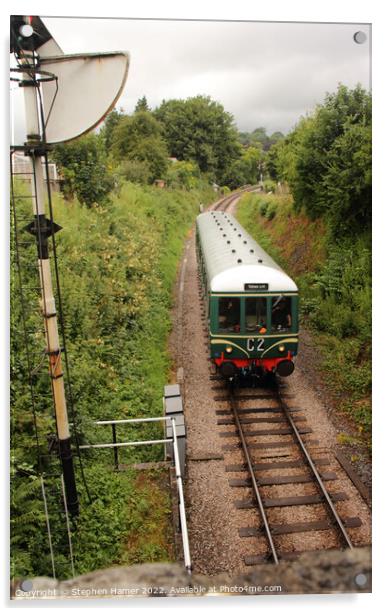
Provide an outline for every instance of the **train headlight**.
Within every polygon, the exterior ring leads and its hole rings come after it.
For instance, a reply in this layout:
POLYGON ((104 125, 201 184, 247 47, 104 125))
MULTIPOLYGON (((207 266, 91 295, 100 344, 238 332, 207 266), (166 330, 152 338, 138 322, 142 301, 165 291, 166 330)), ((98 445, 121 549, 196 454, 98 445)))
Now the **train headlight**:
POLYGON ((24 24, 20 26, 19 31, 20 35, 24 37, 24 38, 28 38, 32 36, 34 33, 34 31, 31 25, 29 24, 24 24))
POLYGON ((231 346, 227 346, 225 350, 227 354, 228 352, 228 354, 232 353, 232 349, 233 350, 231 346))
POLYGON ((285 344, 284 346, 283 344, 279 346, 279 350, 280 352, 284 352, 285 350, 285 344))

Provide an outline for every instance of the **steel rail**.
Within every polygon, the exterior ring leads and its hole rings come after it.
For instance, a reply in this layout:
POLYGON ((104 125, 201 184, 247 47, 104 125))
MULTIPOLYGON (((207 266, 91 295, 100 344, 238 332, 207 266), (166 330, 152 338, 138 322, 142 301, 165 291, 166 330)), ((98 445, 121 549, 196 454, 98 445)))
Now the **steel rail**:
POLYGON ((272 536, 271 531, 261 496, 259 491, 258 484, 254 471, 253 466, 246 441, 245 436, 238 414, 235 400, 231 386, 229 390, 230 401, 236 424, 239 434, 252 483, 253 489, 264 527, 272 555, 275 564, 279 564, 279 560, 272 536))
POLYGON ((288 409, 287 405, 282 398, 278 388, 276 393, 282 409, 287 419, 295 437, 307 461, 308 465, 316 480, 324 498, 334 519, 348 548, 353 549, 354 547, 352 543, 341 519, 330 496, 316 467, 303 441, 296 425, 288 409))
POLYGON ((251 186, 242 189, 237 192, 228 195, 216 202, 216 206, 211 211, 218 211, 219 208, 223 207, 226 208, 220 211, 225 211, 228 206, 237 198, 241 198, 244 193, 253 192, 259 187, 255 185, 251 186))
POLYGON ((220 211, 225 211, 228 206, 236 199, 240 198, 243 192, 244 191, 240 191, 232 194, 233 195, 229 195, 218 202, 216 206, 212 211, 218 211, 222 206, 224 209, 220 211))

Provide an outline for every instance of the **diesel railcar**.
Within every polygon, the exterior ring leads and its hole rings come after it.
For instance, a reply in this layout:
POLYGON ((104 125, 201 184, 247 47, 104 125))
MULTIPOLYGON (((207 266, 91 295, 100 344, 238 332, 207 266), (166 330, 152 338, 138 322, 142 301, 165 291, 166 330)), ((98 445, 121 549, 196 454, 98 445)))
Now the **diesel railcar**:
POLYGON ((288 376, 292 374, 298 347, 298 288, 294 282, 242 227, 234 217, 224 212, 212 211, 198 215, 196 225, 196 243, 198 267, 209 332, 210 356, 219 371, 225 378, 232 379, 239 376, 252 375, 260 376, 276 373, 281 376, 288 376))

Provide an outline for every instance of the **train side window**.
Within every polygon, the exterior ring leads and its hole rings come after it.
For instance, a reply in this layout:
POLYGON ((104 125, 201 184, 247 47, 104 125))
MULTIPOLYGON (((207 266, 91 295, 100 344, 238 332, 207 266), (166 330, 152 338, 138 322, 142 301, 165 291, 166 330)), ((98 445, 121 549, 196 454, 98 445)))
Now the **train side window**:
POLYGON ((240 331, 240 299, 233 297, 223 297, 219 299, 218 326, 218 330, 222 332, 229 331, 240 331))
POLYGON ((271 317, 271 327, 272 331, 277 331, 282 332, 291 330, 292 324, 291 298, 280 295, 272 298, 271 317))
POLYGON ((245 327, 247 332, 256 332, 263 334, 267 332, 267 299, 262 297, 258 298, 257 297, 251 298, 247 297, 245 300, 245 327))

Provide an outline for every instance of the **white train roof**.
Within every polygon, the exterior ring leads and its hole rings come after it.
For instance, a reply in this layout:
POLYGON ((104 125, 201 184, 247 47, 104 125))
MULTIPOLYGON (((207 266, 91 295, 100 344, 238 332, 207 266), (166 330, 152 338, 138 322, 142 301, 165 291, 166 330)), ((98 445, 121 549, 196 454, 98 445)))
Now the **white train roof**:
POLYGON ((246 292, 246 285, 251 285, 251 292, 257 287, 259 291, 276 292, 297 292, 297 287, 293 281, 244 229, 234 217, 224 212, 211 211, 197 216, 197 226, 210 289, 214 293, 221 292, 242 293, 246 292))

